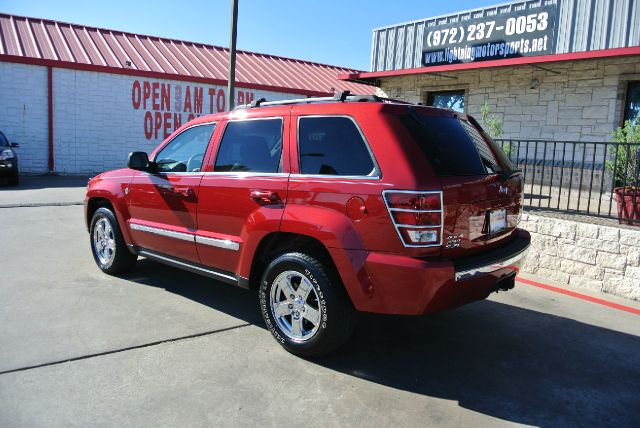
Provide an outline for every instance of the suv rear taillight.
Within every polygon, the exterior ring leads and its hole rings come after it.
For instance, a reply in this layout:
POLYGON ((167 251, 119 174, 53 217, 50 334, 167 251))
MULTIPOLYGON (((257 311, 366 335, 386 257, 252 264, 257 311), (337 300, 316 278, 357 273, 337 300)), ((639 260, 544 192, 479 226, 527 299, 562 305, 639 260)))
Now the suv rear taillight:
POLYGON ((443 214, 442 191, 421 191, 389 190, 383 192, 383 198, 395 227, 405 247, 429 247, 442 245, 443 214))

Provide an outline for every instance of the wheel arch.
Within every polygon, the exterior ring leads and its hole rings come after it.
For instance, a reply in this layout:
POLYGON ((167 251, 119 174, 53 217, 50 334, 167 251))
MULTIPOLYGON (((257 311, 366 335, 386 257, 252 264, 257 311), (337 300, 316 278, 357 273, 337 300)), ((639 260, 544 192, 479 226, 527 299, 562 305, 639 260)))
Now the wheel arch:
POLYGON ((253 256, 249 276, 249 289, 258 289, 262 275, 269 262, 279 255, 290 252, 300 252, 314 257, 328 269, 330 275, 340 280, 340 286, 352 303, 357 307, 359 302, 368 298, 367 294, 370 289, 370 281, 364 267, 364 262, 366 258, 366 253, 361 251, 354 253, 341 248, 326 247, 318 238, 304 234, 288 232, 273 232, 263 237, 256 249, 253 256))
POLYGON ((89 230, 94 213, 100 208, 103 207, 109 208, 111 211, 115 211, 112 204, 110 200, 104 197, 93 197, 88 200, 87 205, 85 219, 86 217, 86 225, 88 230, 89 230))
POLYGON ((337 272, 335 264, 327 248, 317 239, 308 235, 286 232, 272 232, 264 236, 256 248, 253 255, 249 276, 249 284, 251 289, 257 289, 263 272, 266 267, 271 260, 281 254, 292 252, 300 252, 315 257, 321 262, 337 272))
POLYGON ((88 231, 90 228, 92 218, 96 210, 102 207, 110 209, 114 214, 117 220, 124 239, 127 244, 131 244, 132 241, 127 221, 129 218, 128 208, 123 198, 112 197, 115 195, 113 195, 103 191, 99 192, 92 192, 88 193, 85 205, 85 217, 88 231))

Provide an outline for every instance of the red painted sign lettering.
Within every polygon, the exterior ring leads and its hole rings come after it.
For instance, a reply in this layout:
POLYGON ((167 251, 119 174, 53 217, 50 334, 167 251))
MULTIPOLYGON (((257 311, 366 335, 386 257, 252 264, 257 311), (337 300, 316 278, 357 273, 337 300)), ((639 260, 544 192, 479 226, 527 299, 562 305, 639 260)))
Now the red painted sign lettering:
MULTIPOLYGON (((201 115, 205 112, 210 114, 225 111, 226 105, 226 92, 220 88, 210 87, 206 89, 208 108, 205 107, 205 87, 190 85, 172 85, 168 83, 141 81, 135 80, 132 85, 131 92, 132 107, 136 110, 145 110, 143 126, 145 136, 148 140, 161 138, 166 139, 183 124, 201 115)), ((251 103, 254 99, 254 93, 249 91, 237 91, 237 104, 251 103)))

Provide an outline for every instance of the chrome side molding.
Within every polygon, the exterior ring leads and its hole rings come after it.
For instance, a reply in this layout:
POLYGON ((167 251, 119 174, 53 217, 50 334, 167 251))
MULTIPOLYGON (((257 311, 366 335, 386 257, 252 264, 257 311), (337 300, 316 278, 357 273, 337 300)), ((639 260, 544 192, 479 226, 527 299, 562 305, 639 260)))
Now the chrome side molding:
POLYGON ((140 231, 159 235, 181 240, 194 242, 194 235, 175 231, 153 227, 130 222, 131 229, 140 231))
POLYGON ((132 222, 129 222, 131 229, 163 236, 186 241, 201 244, 233 251, 238 251, 241 243, 229 240, 206 237, 192 233, 179 232, 166 229, 149 226, 144 225, 132 222))
POLYGON ((239 243, 230 240, 226 240, 206 237, 198 235, 195 235, 195 242, 201 244, 221 248, 234 251, 239 251, 239 243))

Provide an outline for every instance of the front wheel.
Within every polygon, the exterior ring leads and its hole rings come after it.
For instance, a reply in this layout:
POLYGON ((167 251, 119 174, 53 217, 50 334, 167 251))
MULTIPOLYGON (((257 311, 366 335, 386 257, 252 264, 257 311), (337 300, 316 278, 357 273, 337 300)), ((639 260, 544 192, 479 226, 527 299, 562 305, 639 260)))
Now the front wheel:
POLYGON ((324 265, 311 256, 300 253, 288 253, 279 256, 270 263, 263 274, 260 289, 260 304, 263 317, 268 328, 276 339, 285 349, 294 354, 307 357, 321 356, 330 352, 344 343, 349 337, 353 329, 355 315, 355 311, 338 278, 331 274, 324 265))
POLYGON ((101 270, 108 274, 115 274, 124 273, 132 269, 136 262, 137 256, 131 253, 127 248, 116 218, 112 211, 106 207, 102 207, 97 209, 92 218, 90 229, 90 237, 92 252, 96 263, 101 270))

